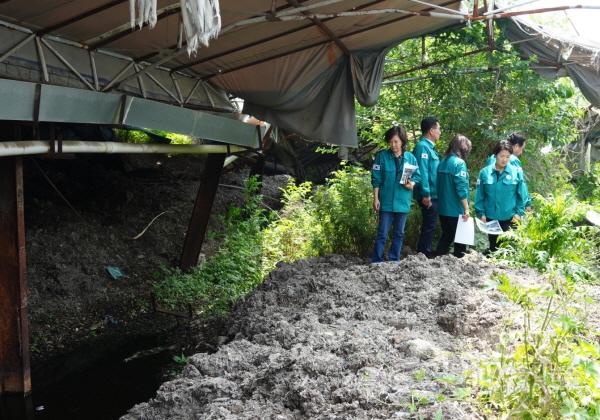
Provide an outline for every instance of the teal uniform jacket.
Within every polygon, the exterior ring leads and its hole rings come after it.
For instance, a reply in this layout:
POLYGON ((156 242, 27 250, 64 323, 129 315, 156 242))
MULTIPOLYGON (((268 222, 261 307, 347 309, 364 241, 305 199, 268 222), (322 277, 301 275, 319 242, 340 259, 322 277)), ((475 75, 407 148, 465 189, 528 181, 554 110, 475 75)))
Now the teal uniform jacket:
MULTIPOLYGON (((380 211, 393 212, 408 213, 411 207, 412 195, 412 191, 404 187, 400 183, 404 165, 406 163, 413 165, 417 165, 417 161, 412 153, 405 151, 402 156, 396 158, 389 149, 378 152, 375 157, 372 172, 372 184, 373 188, 379 188, 380 211)), ((411 177, 411 181, 419 184, 420 178, 418 167, 411 177)))
POLYGON ((438 203, 438 213, 443 216, 454 217, 458 217, 464 213, 464 208, 461 202, 462 199, 468 199, 469 193, 469 175, 465 161, 454 154, 452 154, 442 160, 438 168, 437 181, 438 203))
POLYGON ((416 185, 414 189, 414 196, 417 201, 421 201, 422 198, 427 197, 434 199, 438 198, 436 182, 437 178, 437 171, 439 163, 439 157, 434 148, 434 143, 427 139, 422 137, 416 145, 413 151, 414 157, 417 159, 421 180, 420 184, 416 185))
MULTIPOLYGON (((509 165, 512 165, 520 171, 523 175, 523 180, 527 194, 526 202, 525 207, 531 207, 531 198, 528 192, 527 182, 524 172, 523 174, 522 164, 520 160, 516 155, 511 154, 509 160, 509 165)), ((495 165, 496 161, 496 156, 493 154, 488 157, 485 163, 486 166, 495 165)))
POLYGON ((522 171, 520 171, 513 165, 509 165, 500 173, 495 169, 495 164, 484 167, 480 172, 477 182, 475 209, 477 217, 486 216, 487 219, 504 221, 512 219, 514 215, 524 215, 528 194, 522 171))

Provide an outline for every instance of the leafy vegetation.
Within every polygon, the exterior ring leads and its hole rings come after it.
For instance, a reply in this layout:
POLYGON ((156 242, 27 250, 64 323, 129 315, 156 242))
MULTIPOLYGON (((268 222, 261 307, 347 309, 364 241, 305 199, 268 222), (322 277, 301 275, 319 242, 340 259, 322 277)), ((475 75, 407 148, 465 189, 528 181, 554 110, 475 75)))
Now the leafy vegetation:
POLYGON ((585 308, 589 301, 577 291, 572 278, 552 275, 548 287, 527 288, 514 284, 506 274, 498 274, 493 285, 523 311, 523 321, 519 328, 509 327, 501 337, 497 353, 481 363, 481 368, 473 381, 482 410, 486 416, 499 416, 503 418, 540 419, 545 418, 557 419, 562 418, 591 419, 600 417, 600 348, 594 332, 589 328, 585 308))
POLYGON ((534 193, 534 200, 535 214, 527 217, 520 227, 505 234, 500 241, 500 247, 495 256, 511 264, 530 266, 541 272, 551 272, 556 271, 577 281, 592 281, 597 280, 597 262, 600 255, 600 238, 597 228, 580 224, 588 207, 576 199, 575 193, 571 191, 562 191, 546 198, 534 193))
POLYGON ((232 207, 224 219, 225 231, 223 242, 216 254, 190 272, 185 273, 178 269, 164 268, 154 286, 154 293, 160 303, 171 309, 182 309, 192 305, 200 310, 199 315, 208 316, 223 315, 228 311, 232 304, 256 287, 263 280, 262 255, 262 229, 266 221, 265 211, 260 207, 261 196, 257 194, 258 184, 255 178, 251 178, 246 187, 246 204, 243 208, 232 207))
POLYGON ((355 166, 348 165, 333 173, 331 178, 327 180, 327 184, 317 189, 314 198, 316 219, 322 227, 322 237, 318 240, 320 253, 338 253, 366 255, 372 251, 376 222, 376 215, 372 208, 372 190, 369 171, 355 166))
POLYGON ((153 130, 149 129, 145 131, 135 130, 115 129, 115 133, 119 139, 125 142, 139 144, 146 144, 156 142, 152 139, 151 134, 155 134, 163 138, 169 139, 170 144, 189 144, 193 143, 193 139, 186 135, 157 130, 153 130))
POLYGON ((217 253, 188 273, 175 268, 162 268, 154 285, 154 293, 159 303, 170 309, 185 310, 191 306, 199 309, 198 315, 207 316, 223 315, 239 299, 255 288, 279 262, 291 262, 304 258, 332 253, 348 253, 362 255, 370 254, 376 223, 375 213, 371 209, 371 189, 369 172, 358 167, 346 166, 332 174, 326 185, 314 188, 311 183, 295 184, 292 180, 283 191, 284 207, 278 214, 266 212, 260 205, 262 197, 256 193, 259 184, 254 177, 250 179, 246 187, 246 198, 244 207, 232 207, 223 221, 224 227, 223 242, 217 253))
POLYGON ((596 206, 600 206, 600 162, 597 162, 590 172, 585 173, 576 180, 576 190, 578 199, 582 201, 596 206))

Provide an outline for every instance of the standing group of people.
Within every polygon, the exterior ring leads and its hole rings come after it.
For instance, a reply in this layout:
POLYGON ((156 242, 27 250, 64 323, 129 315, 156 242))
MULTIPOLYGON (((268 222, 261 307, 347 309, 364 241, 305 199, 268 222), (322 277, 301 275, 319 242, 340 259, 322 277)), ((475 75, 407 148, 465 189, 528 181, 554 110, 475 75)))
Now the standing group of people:
MULTIPOLYGON (((466 136, 458 134, 451 140, 442 159, 436 150, 436 144, 441 134, 440 122, 434 117, 426 117, 421 122, 422 136, 412 152, 406 150, 408 139, 406 131, 402 126, 394 126, 384 134, 389 148, 376 154, 372 169, 373 207, 379 214, 379 219, 372 262, 382 262, 389 232, 392 228, 392 241, 387 260, 398 261, 402 250, 406 220, 414 197, 420 207, 422 216, 421 230, 417 250, 429 257, 447 254, 454 240, 459 217, 466 221, 470 217, 469 204, 470 183, 466 159, 472 148, 471 142, 466 136), (433 240, 438 220, 441 228, 441 234, 435 252, 433 248, 433 240), (407 165, 413 165, 414 169, 410 177, 402 177, 407 165)), ((530 203, 526 182, 519 157, 525 146, 525 137, 514 132, 508 139, 498 142, 477 179, 475 199, 475 216, 486 222, 497 220, 504 231, 511 228, 524 214, 530 203)), ((466 251, 466 245, 454 243, 454 256, 461 258, 466 251)), ((489 235, 490 251, 496 250, 497 235, 489 235)))

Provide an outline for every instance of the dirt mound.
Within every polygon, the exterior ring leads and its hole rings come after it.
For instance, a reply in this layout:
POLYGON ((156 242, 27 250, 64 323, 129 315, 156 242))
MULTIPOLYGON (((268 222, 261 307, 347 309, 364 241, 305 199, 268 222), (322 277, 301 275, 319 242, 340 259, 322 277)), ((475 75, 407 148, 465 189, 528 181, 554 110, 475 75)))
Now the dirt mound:
POLYGON ((281 266, 272 273, 267 281, 236 307, 231 316, 230 341, 213 354, 195 354, 180 378, 162 385, 154 399, 134 407, 123 419, 239 418, 383 418, 420 416, 431 417, 442 411, 444 418, 476 418, 467 406, 451 397, 464 386, 462 376, 477 353, 491 349, 505 311, 512 309, 495 291, 486 291, 483 287, 493 269, 476 255, 470 255, 459 261, 452 256, 430 260, 414 255, 400 262, 369 265, 360 260, 337 256, 309 260, 281 266))

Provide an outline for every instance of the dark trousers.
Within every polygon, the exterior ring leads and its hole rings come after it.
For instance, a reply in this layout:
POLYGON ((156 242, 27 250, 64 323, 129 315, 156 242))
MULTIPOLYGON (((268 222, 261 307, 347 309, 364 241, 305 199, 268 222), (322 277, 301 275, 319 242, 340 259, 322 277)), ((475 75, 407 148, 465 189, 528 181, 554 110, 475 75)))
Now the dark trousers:
POLYGON ((420 235, 417 248, 417 251, 422 253, 429 257, 433 257, 432 248, 433 237, 435 232, 437 219, 438 219, 438 203, 437 199, 431 199, 432 204, 428 209, 419 201, 418 203, 421 209, 422 217, 422 222, 420 235))
MULTIPOLYGON (((442 233, 437 246, 436 255, 444 255, 448 254, 451 245, 454 241, 458 221, 458 217, 441 216, 439 216, 442 233)), ((454 243, 454 250, 453 255, 458 258, 463 257, 466 251, 466 245, 462 244, 454 243)))
MULTIPOLYGON (((489 252, 494 252, 497 248, 497 241, 498 235, 488 235, 489 243, 489 252)), ((512 223, 512 219, 502 221, 498 220, 498 221, 503 231, 506 231, 513 228, 514 224, 512 223)), ((492 220, 487 220, 490 221, 494 221, 492 220)))

